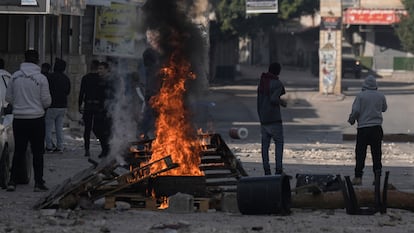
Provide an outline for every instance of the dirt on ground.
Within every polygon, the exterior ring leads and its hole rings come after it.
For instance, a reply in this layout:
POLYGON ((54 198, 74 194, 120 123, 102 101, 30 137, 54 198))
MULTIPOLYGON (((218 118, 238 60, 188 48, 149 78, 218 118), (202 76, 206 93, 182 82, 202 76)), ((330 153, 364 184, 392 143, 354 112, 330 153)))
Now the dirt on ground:
MULTIPOLYGON (((98 200, 93 209, 83 209, 79 207, 72 210, 64 209, 48 209, 34 210, 32 206, 47 194, 33 191, 33 182, 27 185, 18 185, 15 192, 8 192, 0 189, 0 232, 90 232, 160 232, 164 233, 183 232, 297 232, 342 232, 346 233, 375 232, 379 233, 383 232, 404 233, 414 232, 414 212, 400 209, 388 209, 386 213, 366 216, 348 215, 345 209, 305 209, 297 208, 291 209, 291 214, 286 216, 274 215, 243 215, 239 213, 224 212, 211 209, 206 212, 179 213, 173 213, 167 210, 152 211, 132 208, 126 203, 119 203, 115 208, 108 210, 104 209, 104 200, 98 200)), ((285 172, 293 176, 298 173, 313 174, 325 173, 330 174, 352 175, 353 169, 353 144, 340 144, 336 145, 315 143, 304 145, 287 144, 285 150, 285 172)), ((78 136, 72 135, 66 137, 67 148, 63 154, 45 154, 45 180, 51 189, 73 175, 91 165, 83 155, 82 139, 78 136)), ((413 192, 414 160, 412 156, 413 145, 408 143, 384 144, 384 170, 391 170, 390 181, 398 189, 408 192, 413 192)), ((240 139, 228 143, 230 150, 241 160, 244 167, 250 176, 262 176, 262 172, 260 152, 260 143, 244 143, 240 139)), ((370 159, 368 158, 363 188, 372 189, 370 159)), ((92 144, 92 159, 99 161, 98 155, 100 151, 98 144, 95 140, 92 144)), ((292 179, 292 187, 296 181, 292 179)))

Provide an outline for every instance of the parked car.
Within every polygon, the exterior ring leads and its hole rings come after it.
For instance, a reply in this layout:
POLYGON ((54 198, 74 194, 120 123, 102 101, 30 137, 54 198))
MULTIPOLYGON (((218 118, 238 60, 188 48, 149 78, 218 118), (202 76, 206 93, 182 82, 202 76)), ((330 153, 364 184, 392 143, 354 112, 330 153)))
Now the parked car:
MULTIPOLYGON (((6 188, 10 178, 10 173, 12 164, 15 145, 14 140, 12 124, 13 122, 13 116, 10 111, 6 110, 7 103, 4 100, 7 82, 4 80, 0 80, 0 145, 0 188, 6 188)), ((28 184, 30 180, 32 167, 30 148, 28 148, 26 155, 24 159, 25 161, 23 166, 18 168, 18 176, 15 180, 17 184, 28 184)))

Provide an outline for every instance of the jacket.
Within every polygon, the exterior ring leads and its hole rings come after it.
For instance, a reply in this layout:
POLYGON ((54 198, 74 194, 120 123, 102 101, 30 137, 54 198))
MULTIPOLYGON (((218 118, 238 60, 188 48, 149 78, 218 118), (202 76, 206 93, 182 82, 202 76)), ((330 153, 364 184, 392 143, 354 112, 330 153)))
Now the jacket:
POLYGON ((357 128, 360 128, 376 126, 381 126, 383 121, 382 112, 385 112, 387 109, 387 104, 385 96, 381 92, 377 91, 377 83, 375 77, 370 75, 364 81, 361 92, 357 94, 352 105, 352 110, 349 116, 348 122, 353 125, 357 120, 358 124, 357 128))
POLYGON ((40 72, 40 67, 33 63, 24 62, 20 65, 20 69, 13 74, 6 92, 6 101, 13 105, 13 110, 14 118, 19 119, 34 119, 43 117, 45 113, 45 109, 49 107, 51 103, 51 97, 47 78, 40 72))
POLYGON ((281 102, 280 97, 286 93, 284 86, 277 76, 273 74, 268 72, 269 73, 262 73, 258 87, 257 92, 257 110, 261 124, 281 123, 282 119, 280 109, 281 102))
POLYGON ((84 110, 88 112, 98 112, 103 111, 105 99, 105 81, 99 77, 98 73, 89 73, 82 77, 80 89, 78 103, 80 109, 83 103, 84 107, 84 110))
POLYGON ((49 87, 52 99, 52 104, 51 102, 50 108, 67 108, 67 96, 69 95, 71 87, 69 78, 63 73, 61 72, 55 72, 47 76, 48 77, 49 87))

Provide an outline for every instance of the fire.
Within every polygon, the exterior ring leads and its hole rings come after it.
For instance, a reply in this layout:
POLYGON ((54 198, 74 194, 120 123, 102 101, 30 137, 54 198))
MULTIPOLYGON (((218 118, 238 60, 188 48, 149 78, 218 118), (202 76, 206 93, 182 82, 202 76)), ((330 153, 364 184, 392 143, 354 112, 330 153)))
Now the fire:
MULTIPOLYGON (((161 175, 196 176, 203 175, 199 168, 201 161, 200 157, 201 145, 197 138, 197 133, 191 123, 190 114, 184 103, 184 97, 186 90, 185 85, 187 80, 196 78, 195 74, 191 71, 191 64, 179 53, 175 51, 170 58, 166 66, 161 69, 161 73, 163 77, 162 85, 159 94, 151 98, 150 102, 153 108, 157 111, 158 115, 156 121, 155 139, 152 143, 152 155, 149 163, 165 156, 170 155, 174 163, 178 163, 179 167, 161 174, 161 175)), ((150 169, 159 170, 163 168, 154 166, 150 169)))
POLYGON ((169 207, 168 198, 166 197, 161 197, 161 202, 159 207, 157 208, 160 209, 167 209, 169 207))

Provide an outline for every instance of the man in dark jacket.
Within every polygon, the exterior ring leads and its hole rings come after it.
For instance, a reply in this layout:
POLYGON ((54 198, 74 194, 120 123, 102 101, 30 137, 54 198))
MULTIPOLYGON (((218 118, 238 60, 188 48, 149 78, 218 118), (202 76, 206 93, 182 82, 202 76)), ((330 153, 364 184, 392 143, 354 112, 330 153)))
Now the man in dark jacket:
POLYGON ((257 91, 257 109, 261 125, 261 141, 262 159, 265 175, 271 175, 271 171, 269 161, 269 150, 271 139, 274 139, 275 146, 276 174, 280 174, 283 172, 283 168, 282 164, 284 141, 282 120, 280 106, 286 106, 286 102, 279 97, 285 94, 285 88, 278 76, 281 70, 281 65, 278 63, 271 63, 267 73, 262 73, 257 91))
POLYGON ((79 111, 82 115, 82 117, 84 124, 84 132, 83 136, 84 140, 85 156, 88 157, 90 156, 90 137, 94 124, 94 119, 96 115, 100 113, 104 106, 104 101, 101 93, 102 81, 98 74, 98 67, 100 63, 98 60, 92 60, 90 68, 90 72, 82 77, 80 88, 78 103, 79 107, 79 111))
POLYGON ((54 152, 63 153, 63 121, 66 114, 67 108, 68 103, 67 98, 70 92, 71 86, 70 81, 68 77, 64 72, 66 68, 66 63, 63 59, 56 58, 54 66, 54 72, 47 76, 49 84, 50 93, 52 98, 51 106, 47 109, 45 117, 46 129, 45 141, 46 143, 46 152, 54 152), (56 137, 56 148, 55 145, 52 138, 52 131, 55 127, 56 137))

